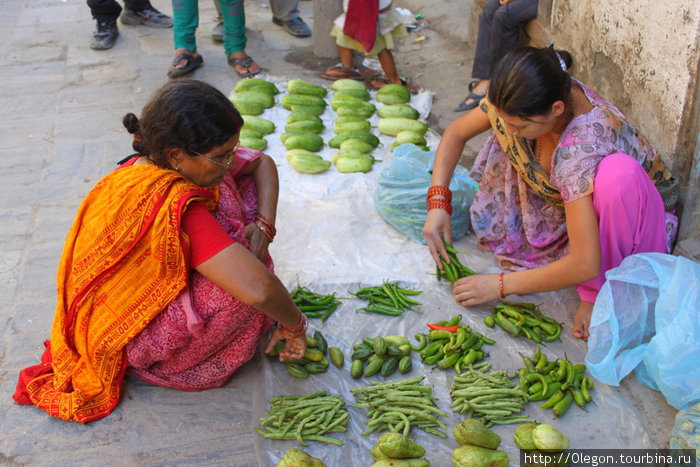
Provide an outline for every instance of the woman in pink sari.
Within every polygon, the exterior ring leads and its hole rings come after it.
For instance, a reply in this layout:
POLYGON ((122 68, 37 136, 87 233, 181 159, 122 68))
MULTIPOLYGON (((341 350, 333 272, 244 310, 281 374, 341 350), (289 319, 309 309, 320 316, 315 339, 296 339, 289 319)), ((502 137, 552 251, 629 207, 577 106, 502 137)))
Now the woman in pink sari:
POLYGON ((488 95, 479 106, 454 122, 446 129, 436 154, 431 187, 428 193, 428 213, 424 231, 431 254, 440 268, 440 257, 448 258, 442 238, 451 244, 449 182, 467 140, 487 130, 493 131, 474 163, 472 175, 480 184, 471 209, 472 224, 481 246, 493 251, 502 268, 513 272, 506 274, 480 274, 458 280, 453 289, 455 299, 464 306, 471 306, 502 298, 509 294, 525 294, 552 291, 576 285, 581 301, 574 317, 572 335, 586 339, 593 303, 609 269, 618 266, 624 257, 640 252, 668 252, 678 221, 671 212, 678 197, 677 185, 656 151, 619 110, 568 74, 566 61, 570 56, 550 48, 540 49, 528 47, 513 50, 499 62, 492 75, 488 95))

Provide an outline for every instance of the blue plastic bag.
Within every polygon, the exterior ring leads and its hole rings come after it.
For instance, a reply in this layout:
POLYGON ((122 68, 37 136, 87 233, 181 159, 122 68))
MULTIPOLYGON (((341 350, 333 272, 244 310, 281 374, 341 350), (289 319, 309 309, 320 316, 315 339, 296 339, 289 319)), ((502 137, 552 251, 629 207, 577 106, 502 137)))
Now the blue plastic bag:
MULTIPOLYGON (((381 216, 396 229, 418 243, 426 243, 422 230, 427 214, 426 194, 431 184, 431 172, 435 151, 424 151, 412 144, 407 143, 396 147, 393 152, 390 167, 381 172, 374 196, 374 203, 381 216)), ((467 234, 470 226, 469 208, 473 200, 478 185, 470 177, 467 169, 458 165, 449 186, 452 193, 452 206, 453 210, 451 227, 453 241, 467 234)))
POLYGON ((626 257, 619 266, 606 273, 606 278, 594 305, 589 331, 588 351, 585 362, 592 375, 601 382, 615 386, 633 370, 641 383, 662 393, 669 404, 679 410, 689 404, 700 401, 700 265, 686 258, 659 253, 643 253, 626 257))

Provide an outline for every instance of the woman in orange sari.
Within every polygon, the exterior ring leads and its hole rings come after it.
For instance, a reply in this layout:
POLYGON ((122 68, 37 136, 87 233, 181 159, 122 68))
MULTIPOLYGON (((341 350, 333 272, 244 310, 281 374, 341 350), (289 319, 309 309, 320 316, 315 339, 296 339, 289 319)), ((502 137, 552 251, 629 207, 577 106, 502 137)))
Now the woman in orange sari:
POLYGON ((193 391, 226 385, 238 368, 253 357, 261 336, 276 321, 277 325, 268 344, 269 350, 282 338, 286 345, 279 359, 299 359, 306 349, 306 320, 274 273, 267 247, 274 237, 278 187, 276 167, 270 156, 239 146, 239 135, 243 120, 228 98, 210 85, 192 80, 177 80, 164 85, 144 108, 140 119, 131 113, 124 117, 124 125, 134 137, 135 154, 127 158, 118 169, 103 178, 83 200, 66 241, 57 276, 58 298, 51 334, 40 364, 22 370, 14 397, 19 404, 32 404, 59 418, 83 423, 107 416, 120 400, 123 377, 127 371, 155 384, 193 391))

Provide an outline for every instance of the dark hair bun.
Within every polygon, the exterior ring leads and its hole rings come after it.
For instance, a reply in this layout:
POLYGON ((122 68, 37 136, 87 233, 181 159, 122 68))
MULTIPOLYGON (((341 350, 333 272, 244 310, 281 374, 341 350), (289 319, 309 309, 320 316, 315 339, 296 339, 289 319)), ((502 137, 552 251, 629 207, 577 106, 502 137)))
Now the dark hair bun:
POLYGON ((139 130, 139 121, 134 113, 127 113, 123 118, 122 122, 124 126, 130 134, 136 134, 139 130))

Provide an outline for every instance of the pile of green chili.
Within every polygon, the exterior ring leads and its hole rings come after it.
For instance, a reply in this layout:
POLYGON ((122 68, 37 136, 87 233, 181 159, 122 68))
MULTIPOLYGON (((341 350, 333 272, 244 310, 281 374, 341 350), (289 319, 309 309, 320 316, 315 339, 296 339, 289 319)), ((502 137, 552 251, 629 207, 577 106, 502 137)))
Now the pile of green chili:
POLYGON ((438 268, 436 273, 438 280, 445 278, 451 283, 453 284, 460 278, 470 276, 476 274, 473 270, 463 265, 459 260, 457 256, 457 252, 453 247, 443 240, 444 245, 450 260, 448 263, 444 258, 440 257, 442 269, 438 268))
POLYGON ((373 286, 360 288, 353 294, 358 298, 369 301, 369 304, 361 309, 365 311, 370 312, 393 316, 398 316, 407 310, 413 310, 414 307, 422 304, 410 298, 423 292, 399 287, 398 282, 385 282, 380 286, 373 286))
POLYGON ((307 288, 297 284, 297 287, 290 294, 294 302, 305 315, 310 318, 321 318, 321 322, 325 322, 341 303, 335 296, 335 293, 326 295, 316 293, 307 288))
POLYGON ((561 324, 541 312, 539 306, 532 303, 520 302, 511 302, 503 300, 495 306, 492 315, 487 315, 484 319, 484 323, 490 327, 497 325, 515 337, 522 335, 536 343, 553 341, 559 338, 562 331, 561 324))
POLYGON ((555 416, 560 417, 566 412, 573 402, 584 410, 587 403, 593 401, 590 392, 594 385, 592 379, 585 375, 586 369, 585 364, 574 364, 567 359, 557 359, 550 362, 538 346, 536 351, 532 357, 523 356, 525 367, 520 369, 518 373, 519 379, 519 387, 529 393, 529 401, 543 401, 539 407, 552 410, 555 416))

